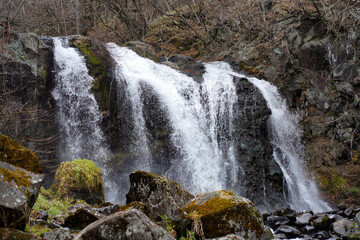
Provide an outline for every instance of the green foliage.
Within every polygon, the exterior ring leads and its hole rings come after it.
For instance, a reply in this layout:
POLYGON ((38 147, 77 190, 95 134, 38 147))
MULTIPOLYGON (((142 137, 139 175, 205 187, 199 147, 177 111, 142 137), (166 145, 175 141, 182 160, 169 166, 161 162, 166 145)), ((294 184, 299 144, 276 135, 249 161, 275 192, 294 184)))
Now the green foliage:
POLYGON ((33 208, 33 211, 36 212, 45 211, 49 213, 50 217, 52 216, 53 217, 60 214, 62 215, 67 212, 67 208, 74 204, 74 200, 70 198, 66 198, 60 199, 52 196, 51 190, 47 190, 42 187, 39 194, 36 202, 33 208))
POLYGON ((181 240, 196 240, 195 236, 193 232, 187 229, 186 232, 186 238, 185 236, 181 236, 180 239, 181 240))
POLYGON ((174 229, 175 225, 173 225, 170 219, 165 215, 162 215, 160 216, 165 223, 166 225, 166 229, 170 234, 174 236, 176 235, 176 231, 174 229))

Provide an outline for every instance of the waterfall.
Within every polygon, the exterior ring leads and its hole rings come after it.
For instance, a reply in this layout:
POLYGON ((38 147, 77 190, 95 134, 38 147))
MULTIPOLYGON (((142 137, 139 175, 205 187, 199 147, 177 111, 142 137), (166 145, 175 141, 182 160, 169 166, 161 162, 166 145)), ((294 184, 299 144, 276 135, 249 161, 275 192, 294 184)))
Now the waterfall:
POLYGON ((302 143, 301 136, 302 133, 299 126, 298 117, 295 113, 291 113, 288 108, 285 100, 281 96, 275 86, 268 82, 252 77, 247 77, 243 75, 235 73, 230 73, 233 75, 239 77, 245 77, 259 89, 267 102, 268 106, 272 112, 269 121, 269 126, 271 134, 271 139, 274 151, 273 152, 273 157, 281 168, 287 187, 287 191, 286 196, 292 209, 299 211, 311 210, 315 212, 323 212, 331 210, 330 206, 325 202, 321 198, 317 187, 308 174, 306 174, 303 168, 304 164, 304 147, 302 143))
MULTIPOLYGON (((56 102, 57 108, 57 118, 60 129, 60 140, 59 153, 61 161, 72 161, 73 159, 84 158, 93 160, 102 169, 104 176, 105 188, 105 192, 110 193, 106 189, 111 188, 106 178, 107 171, 106 164, 108 153, 108 148, 102 131, 100 127, 101 116, 98 105, 91 91, 93 78, 89 76, 88 71, 84 57, 74 48, 69 47, 68 39, 54 38, 54 45, 55 75, 55 85, 52 94, 56 102)), ((105 198, 112 199, 108 194, 105 198)))
MULTIPOLYGON (((186 189, 194 194, 221 189, 235 189, 238 194, 242 194, 242 180, 248 177, 239 160, 235 124, 234 120, 242 117, 233 76, 246 78, 261 92, 271 112, 269 127, 273 149, 273 158, 281 169, 287 188, 285 197, 292 208, 298 211, 310 210, 317 212, 330 210, 329 206, 320 197, 316 186, 304 170, 304 148, 301 142, 301 133, 296 115, 288 110, 276 87, 265 81, 235 73, 226 62, 205 63, 205 73, 201 82, 196 82, 190 77, 170 67, 139 56, 131 50, 110 43, 106 46, 113 60, 113 80, 117 89, 112 89, 116 94, 117 119, 119 127, 116 131, 124 131, 119 136, 127 139, 119 139, 120 147, 109 157, 109 149, 100 126, 101 116, 98 105, 91 91, 92 78, 88 73, 84 57, 74 48, 69 47, 67 41, 54 37, 54 53, 56 69, 55 86, 52 94, 57 103, 58 117, 61 133, 60 158, 64 161, 80 158, 88 158, 94 160, 102 169, 104 173, 106 199, 112 201, 123 201, 129 186, 128 175, 135 170, 143 170, 161 174, 183 185, 186 189), (167 140, 169 145, 164 148, 158 140, 159 136, 167 140)), ((261 175, 263 184, 255 189, 264 193, 263 201, 266 206, 266 178, 261 175)))
POLYGON ((132 130, 135 140, 132 141, 133 149, 141 150, 142 159, 137 159, 136 169, 148 170, 159 173, 153 166, 157 159, 151 159, 150 144, 146 139, 149 134, 145 126, 144 113, 144 98, 140 97, 146 94, 145 89, 150 89, 151 93, 157 98, 162 111, 169 122, 170 139, 175 149, 176 153, 172 159, 168 159, 170 165, 165 172, 159 172, 169 178, 180 183, 188 190, 194 193, 230 188, 235 182, 238 177, 238 168, 234 153, 233 132, 233 116, 237 98, 232 76, 219 77, 230 70, 230 66, 223 63, 214 63, 206 64, 206 72, 203 83, 197 83, 191 78, 165 65, 156 63, 148 59, 139 56, 129 49, 120 47, 110 43, 107 48, 115 63, 114 77, 123 91, 117 94, 128 96, 131 106, 131 117, 136 125, 132 130))

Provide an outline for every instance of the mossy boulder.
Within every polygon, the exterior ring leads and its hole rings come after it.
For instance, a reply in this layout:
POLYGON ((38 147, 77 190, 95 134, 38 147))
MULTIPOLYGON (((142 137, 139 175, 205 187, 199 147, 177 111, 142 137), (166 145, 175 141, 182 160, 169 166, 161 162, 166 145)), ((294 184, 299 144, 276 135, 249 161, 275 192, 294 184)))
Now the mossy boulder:
POLYGON ((244 238, 245 239, 261 239, 264 229, 264 225, 259 211, 251 201, 245 198, 239 196, 229 191, 216 191, 199 195, 184 207, 181 209, 188 215, 184 217, 195 219, 196 218, 201 220, 206 238, 215 238, 225 236, 231 234, 235 234, 244 238))
POLYGON ((34 173, 42 173, 43 171, 42 167, 37 156, 33 152, 19 144, 14 140, 5 135, 0 135, 0 162, 6 162, 17 167, 20 167, 34 173))
POLYGON ((11 228, 15 228, 20 230, 24 230, 31 209, 35 203, 44 177, 44 176, 38 172, 42 172, 42 168, 36 155, 26 148, 20 145, 15 141, 4 135, 0 135, 0 210, 1 214, 0 219, 0 227, 11 228))
POLYGON ((57 170, 56 172, 54 184, 51 188, 56 195, 61 198, 71 197, 75 199, 81 199, 85 201, 90 204, 99 204, 104 202, 104 191, 102 177, 102 172, 100 168, 95 165, 95 163, 90 160, 84 159, 77 159, 71 162, 63 162, 57 170))
POLYGON ((9 240, 35 240, 35 237, 30 233, 24 232, 16 229, 8 228, 0 228, 0 239, 9 240))
POLYGON ((179 184, 168 179, 162 176, 142 171, 136 171, 130 174, 130 189, 126 197, 126 202, 129 203, 136 201, 139 201, 149 206, 150 210, 158 214, 158 216, 164 215, 168 217, 171 221, 177 221, 181 219, 181 209, 187 202, 193 198, 193 196, 182 188, 179 184))

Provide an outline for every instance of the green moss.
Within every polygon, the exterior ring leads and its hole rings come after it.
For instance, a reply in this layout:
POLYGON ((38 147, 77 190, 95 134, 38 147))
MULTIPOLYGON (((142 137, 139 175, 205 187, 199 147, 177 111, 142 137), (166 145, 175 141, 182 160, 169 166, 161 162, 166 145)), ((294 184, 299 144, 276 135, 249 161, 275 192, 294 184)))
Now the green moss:
POLYGON ((248 231, 252 232, 259 238, 263 230, 263 225, 261 219, 260 213, 250 201, 241 198, 229 191, 218 191, 211 193, 200 195, 182 209, 184 212, 188 213, 188 217, 193 219, 200 218, 203 224, 205 235, 208 238, 214 238, 229 234, 235 226, 239 229, 243 229, 245 232, 245 238, 248 238, 248 231))
POLYGON ((42 173, 43 171, 42 167, 37 156, 33 152, 17 143, 17 142, 11 139, 5 135, 0 135, 0 161, 5 162, 32 172, 37 173, 42 173))
MULTIPOLYGON (((48 228, 50 227, 40 225, 38 224, 33 225, 35 226, 26 225, 25 231, 30 233, 39 238, 40 237, 42 236, 47 232, 51 231, 52 229, 48 228)), ((40 239, 42 239, 41 237, 40 239)))
MULTIPOLYGON (((52 190, 47 190, 42 187, 40 190, 37 200, 33 207, 33 212, 37 213, 35 212, 45 211, 49 213, 50 217, 52 216, 53 217, 57 215, 67 215, 64 213, 68 213, 68 208, 73 205, 75 201, 71 198, 67 197, 63 198, 56 198, 51 191, 52 190)), ((84 202, 78 201, 75 203, 82 203, 84 202)))
POLYGON ((44 68, 41 73, 41 77, 42 79, 46 79, 47 77, 47 70, 44 66, 44 68))
POLYGON ((76 159, 71 162, 63 162, 57 170, 56 173, 54 186, 53 184, 52 189, 56 194, 57 196, 62 198, 66 197, 70 195, 76 197, 75 193, 80 191, 84 193, 88 193, 90 196, 83 196, 87 199, 82 199, 86 201, 91 200, 91 195, 101 193, 102 196, 100 200, 102 203, 104 200, 104 192, 102 178, 102 172, 100 168, 95 165, 95 163, 90 160, 84 159, 76 159))
POLYGON ((0 173, 3 177, 5 181, 10 182, 14 181, 18 187, 25 186, 27 189, 30 185, 29 176, 23 171, 17 169, 16 168, 14 172, 4 168, 0 168, 0 173))
POLYGON ((87 66, 89 70, 89 74, 96 80, 100 80, 99 81, 103 80, 106 76, 106 66, 105 61, 102 57, 95 53, 95 52, 91 43, 89 39, 85 38, 78 38, 71 41, 71 45, 79 49, 79 50, 85 57, 87 61, 87 66))

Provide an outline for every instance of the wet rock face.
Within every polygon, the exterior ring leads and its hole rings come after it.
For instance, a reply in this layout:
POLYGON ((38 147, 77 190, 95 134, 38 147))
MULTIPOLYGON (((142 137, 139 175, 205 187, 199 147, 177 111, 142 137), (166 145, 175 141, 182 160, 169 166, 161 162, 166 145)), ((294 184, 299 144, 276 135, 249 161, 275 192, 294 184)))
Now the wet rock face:
POLYGON ((267 107, 266 102, 259 90, 246 79, 235 78, 235 82, 238 99, 238 108, 234 122, 236 131, 234 135, 236 137, 237 155, 237 160, 243 168, 244 175, 240 176, 238 182, 234 187, 236 191, 253 201, 261 209, 276 209, 285 206, 283 195, 283 178, 281 170, 273 158, 273 149, 270 143, 268 129, 267 121, 271 113, 270 109, 267 107))
POLYGON ((264 226, 259 212, 252 202, 245 198, 240 197, 231 192, 223 191, 217 191, 199 195, 185 206, 184 206, 183 211, 187 213, 189 218, 198 219, 202 222, 204 233, 206 238, 213 238, 225 236, 231 234, 236 234, 246 239, 260 239, 261 236, 264 230, 264 226))
POLYGON ((53 56, 51 49, 52 39, 42 38, 30 33, 25 34, 12 34, 0 57, 0 104, 2 111, 0 111, 0 125, 1 133, 10 136, 18 141, 25 146, 33 150, 40 158, 46 174, 45 179, 45 183, 49 182, 54 173, 54 168, 57 164, 55 150, 57 139, 57 125, 55 121, 54 111, 54 106, 51 95, 53 56))
POLYGON ((159 216, 166 215, 170 219, 174 221, 180 220, 181 209, 189 200, 193 198, 193 195, 184 190, 180 185, 161 176, 154 174, 141 171, 134 171, 130 176, 130 189, 126 197, 126 202, 128 203, 136 201, 139 201, 149 206, 152 211, 157 213, 159 216))
POLYGON ((0 227, 11 228, 15 228, 20 230, 24 230, 26 225, 31 208, 35 204, 44 176, 40 173, 42 169, 37 157, 29 150, 19 145, 19 144, 5 136, 0 136, 0 138, 8 140, 5 145, 3 141, 0 144, 0 153, 3 157, 0 162, 0 227), (23 162, 24 168, 21 167, 23 162), (31 164, 27 163, 27 159, 31 164), (30 158, 31 155, 34 158, 30 158))
POLYGON ((111 240, 120 239, 129 240, 133 239, 156 240, 173 240, 175 239, 164 229, 158 226, 152 222, 146 215, 139 211, 135 209, 130 210, 125 212, 118 212, 109 216, 103 218, 91 224, 84 229, 79 233, 75 239, 80 240, 111 240))

